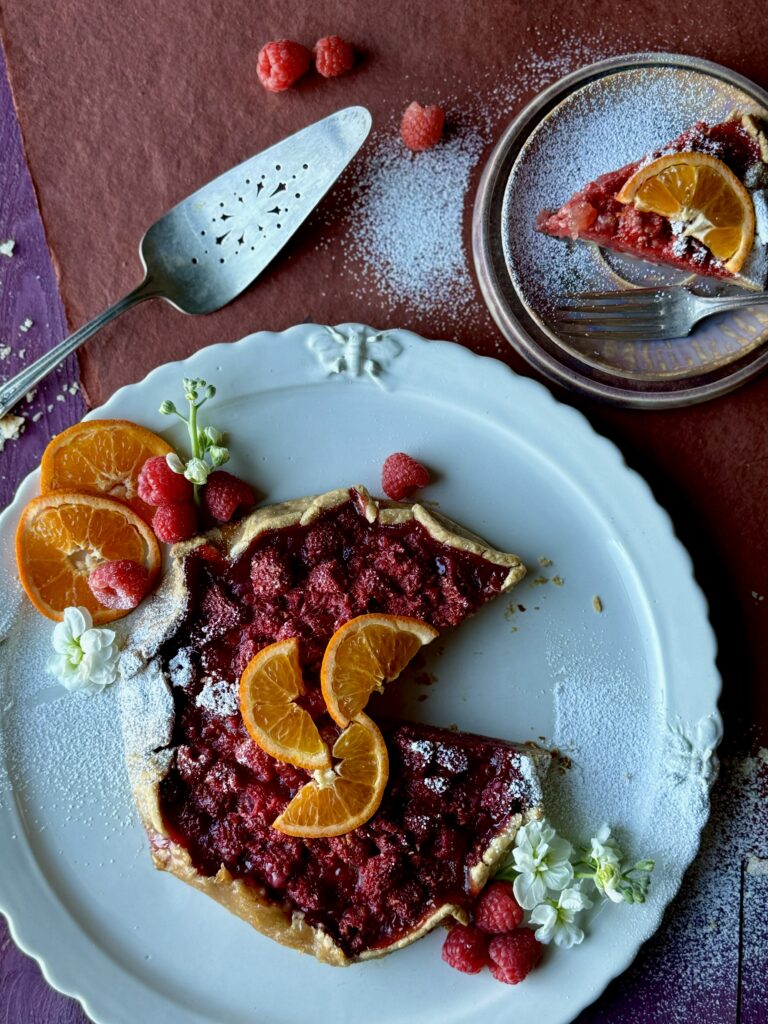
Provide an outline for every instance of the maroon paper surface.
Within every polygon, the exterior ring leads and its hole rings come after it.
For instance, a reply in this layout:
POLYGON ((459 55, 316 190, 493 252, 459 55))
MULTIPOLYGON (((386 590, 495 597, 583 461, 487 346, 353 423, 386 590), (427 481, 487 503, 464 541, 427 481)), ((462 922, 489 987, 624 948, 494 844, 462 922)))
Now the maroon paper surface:
MULTIPOLYGON (((768 35, 768 7, 701 0, 695 6, 650 0, 647 4, 542 0, 535 4, 502 3, 318 2, 292 6, 274 1, 128 0, 94 4, 85 0, 0 0, 0 21, 30 166, 71 327, 80 325, 139 281, 138 240, 155 217, 208 179, 287 134, 347 104, 362 103, 370 108, 378 131, 392 130, 409 101, 444 102, 449 113, 481 100, 490 134, 496 137, 513 112, 490 96, 494 83, 544 83, 572 68, 613 53, 658 49, 695 54, 724 64, 768 87, 764 42, 768 35), (289 36, 309 44, 330 31, 349 37, 364 54, 354 73, 331 82, 311 74, 289 93, 274 96, 262 90, 255 73, 257 50, 266 39, 289 36)), ((629 462, 648 479, 692 555, 698 579, 707 593, 720 646, 727 751, 745 750, 768 737, 768 601, 759 600, 768 587, 768 378, 764 377, 731 395, 699 407, 656 413, 609 409, 558 392, 621 446, 629 462)), ((405 303, 395 310, 371 289, 361 292, 352 271, 335 257, 334 240, 344 230, 345 204, 342 192, 331 196, 262 280, 228 308, 206 318, 185 317, 158 301, 134 310, 89 342, 80 356, 83 382, 92 405, 166 360, 183 357, 207 344, 263 329, 280 329, 310 317, 320 322, 358 321, 455 339, 476 350, 506 359, 518 372, 532 372, 501 339, 479 298, 472 318, 425 311, 405 303)), ((668 999, 679 985, 663 987, 666 936, 662 933, 643 953, 637 966, 587 1015, 590 1020, 655 1021, 668 1018, 653 989, 668 999)), ((710 994, 700 1003, 692 986, 689 1015, 679 1000, 675 1020, 717 1023, 725 1018, 710 994)), ((737 1011, 737 964, 733 964, 733 1019, 737 1011)), ((520 88, 518 107, 537 89, 533 84, 520 88)))

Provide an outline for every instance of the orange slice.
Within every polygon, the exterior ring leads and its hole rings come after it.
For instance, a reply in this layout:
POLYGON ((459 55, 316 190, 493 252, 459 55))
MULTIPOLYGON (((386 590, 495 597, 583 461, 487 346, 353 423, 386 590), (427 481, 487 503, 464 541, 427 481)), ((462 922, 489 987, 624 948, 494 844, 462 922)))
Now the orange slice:
POLYGON ((388 754, 383 736, 373 721, 361 713, 338 737, 332 749, 333 757, 340 762, 333 767, 315 771, 313 779, 302 787, 273 824, 274 828, 287 835, 306 838, 330 837, 344 834, 360 826, 372 817, 381 803, 388 777, 388 754))
POLYGON ((157 540, 148 525, 126 505, 108 498, 67 490, 59 490, 32 499, 22 512, 16 535, 16 554, 19 577, 31 601, 41 613, 51 619, 61 621, 65 607, 84 606, 91 612, 94 623, 103 623, 125 616, 128 611, 104 608, 92 593, 87 583, 90 572, 102 562, 126 559, 136 561, 148 570, 152 584, 160 571, 161 555, 157 540))
POLYGON ((308 770, 330 768, 331 762, 329 751, 309 713, 294 702, 305 693, 298 653, 298 643, 295 637, 268 645, 257 653, 243 671, 240 682, 240 707, 244 723, 251 737, 258 746, 277 759, 308 770))
POLYGON ((126 502, 147 521, 151 522, 153 510, 137 496, 137 479, 144 462, 152 456, 163 456, 174 450, 165 440, 147 429, 125 420, 91 420, 76 424, 53 438, 43 454, 41 465, 41 490, 43 494, 55 489, 72 488, 84 493, 99 494, 126 502))
POLYGON ((397 678, 422 646, 429 643, 438 635, 438 631, 421 620, 403 616, 380 614, 368 614, 351 619, 336 631, 325 651, 321 671, 321 683, 323 695, 330 714, 337 724, 344 727, 363 710, 374 691, 383 691, 384 684, 397 678))
POLYGON ((749 192, 724 162, 710 155, 696 152, 681 152, 661 157, 638 169, 627 181, 616 197, 621 203, 631 203, 640 211, 655 213, 683 225, 681 234, 700 240, 731 273, 736 274, 742 267, 753 245, 755 226, 754 206, 749 192))

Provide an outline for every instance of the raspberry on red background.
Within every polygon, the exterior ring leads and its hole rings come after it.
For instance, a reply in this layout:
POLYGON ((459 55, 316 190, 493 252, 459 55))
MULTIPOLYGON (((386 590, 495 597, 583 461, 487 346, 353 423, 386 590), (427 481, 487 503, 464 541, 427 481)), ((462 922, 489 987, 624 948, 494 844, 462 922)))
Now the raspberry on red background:
POLYGON ((146 503, 152 506, 190 502, 193 497, 193 488, 191 483, 181 474, 174 472, 168 464, 164 456, 156 456, 148 459, 144 464, 138 476, 138 496, 146 503))
POLYGON ((269 42, 263 46, 258 55, 257 74, 264 88, 272 92, 279 92, 288 89, 309 69, 311 57, 309 50, 301 44, 291 40, 278 40, 269 42))
POLYGON ((313 51, 316 67, 320 75, 327 78, 339 76, 351 70, 354 63, 354 48, 339 36, 332 35, 318 39, 313 51))
POLYGON ((220 523, 229 522, 239 507, 254 505, 256 499, 254 493, 250 487, 238 478, 225 471, 219 470, 209 473, 203 494, 203 503, 206 510, 213 519, 220 523))
POLYGON ((425 107, 414 100, 406 109, 401 120, 401 136, 404 143, 408 148, 414 151, 423 151, 435 145, 441 139, 445 118, 444 111, 439 106, 433 105, 425 107))
POLYGON ((109 609, 127 610, 135 608, 146 595, 149 589, 149 572, 145 567, 134 561, 125 559, 103 563, 95 568, 88 577, 88 585, 100 604, 109 609))
POLYGON ((489 962, 488 953, 488 936, 472 925, 465 926, 457 923, 451 929, 444 942, 442 950, 442 959, 452 967, 465 973, 475 974, 480 972, 489 962))
POLYGON ((197 513, 195 505, 190 502, 174 504, 161 505, 156 509, 152 522, 152 528, 159 541, 166 543, 176 543, 190 538, 197 533, 197 513))
POLYGON ((489 884, 477 900, 474 911, 475 924, 482 930, 491 934, 500 934, 513 931, 521 925, 524 915, 523 909, 519 905, 514 897, 512 883, 500 881, 489 884))
POLYGON ((527 928, 522 928, 510 933, 494 937, 489 943, 490 971, 496 979, 508 984, 516 984, 522 981, 541 960, 543 948, 536 938, 533 931, 527 928))
POLYGON ((415 491, 429 484, 430 480, 429 471, 421 464, 405 453, 399 452, 389 455, 383 464, 382 475, 382 488, 386 495, 394 500, 401 500, 412 495, 415 491))

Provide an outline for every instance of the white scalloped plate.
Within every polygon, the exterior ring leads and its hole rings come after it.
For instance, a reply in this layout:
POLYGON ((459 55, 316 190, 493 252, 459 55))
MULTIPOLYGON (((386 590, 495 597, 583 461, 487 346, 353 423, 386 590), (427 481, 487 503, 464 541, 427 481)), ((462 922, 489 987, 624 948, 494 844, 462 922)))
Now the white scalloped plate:
POLYGON ((78 998, 98 1024, 169 1020, 177 1024, 297 1024, 330 1012, 339 1024, 366 1019, 369 1024, 534 1019, 540 1024, 563 1024, 596 998, 611 978, 625 969, 659 921, 699 843, 720 730, 714 639, 688 557, 647 486, 577 412, 554 401, 544 387, 451 343, 425 341, 407 332, 389 333, 402 349, 377 378, 352 374, 359 348, 337 346, 351 366, 329 375, 307 343, 327 329, 304 324, 280 334, 263 333, 205 349, 182 364, 163 365, 138 384, 123 389, 91 416, 132 418, 180 442, 182 438, 156 410, 163 397, 179 398, 181 376, 203 376, 220 388, 210 418, 232 436, 233 468, 274 501, 359 481, 378 491, 379 467, 389 452, 405 449, 434 468, 436 480, 424 497, 498 546, 518 551, 534 571, 513 595, 524 613, 499 600, 448 637, 426 666, 439 680, 429 689, 403 682, 397 708, 413 717, 521 740, 541 737, 568 746, 575 767, 549 784, 555 817, 585 840, 605 819, 620 827, 627 849, 659 861, 647 904, 604 908, 590 918, 585 944, 571 951, 549 950, 542 967, 516 989, 450 970, 440 959, 440 933, 390 957, 340 972, 280 947, 176 879, 153 871, 122 771, 114 691, 94 698, 66 696, 43 672, 51 628, 18 595, 11 545, 20 508, 38 491, 38 473, 31 474, 0 521, 0 597, 3 619, 0 779, 0 904, 21 947, 37 958, 50 984, 78 998), (564 585, 535 584, 541 554, 551 559, 564 585))

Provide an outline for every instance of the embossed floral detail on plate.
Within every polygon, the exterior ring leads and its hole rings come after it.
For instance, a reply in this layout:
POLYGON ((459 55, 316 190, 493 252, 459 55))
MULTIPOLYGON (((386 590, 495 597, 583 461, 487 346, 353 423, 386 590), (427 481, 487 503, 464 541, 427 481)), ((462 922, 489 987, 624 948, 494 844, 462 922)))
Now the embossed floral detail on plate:
POLYGON ((685 722, 678 717, 675 721, 667 723, 666 756, 669 777, 676 786, 682 785, 691 786, 697 791, 701 801, 705 804, 708 800, 709 789, 717 777, 719 766, 715 751, 722 736, 722 726, 719 716, 711 714, 693 723, 685 722))
POLYGON ((347 326, 341 329, 326 326, 309 338, 307 343, 322 368, 328 375, 341 374, 351 378, 367 377, 383 388, 381 377, 391 362, 402 350, 402 345, 392 337, 390 331, 375 332, 370 329, 347 326))

